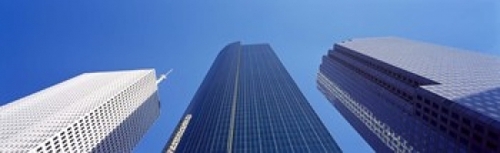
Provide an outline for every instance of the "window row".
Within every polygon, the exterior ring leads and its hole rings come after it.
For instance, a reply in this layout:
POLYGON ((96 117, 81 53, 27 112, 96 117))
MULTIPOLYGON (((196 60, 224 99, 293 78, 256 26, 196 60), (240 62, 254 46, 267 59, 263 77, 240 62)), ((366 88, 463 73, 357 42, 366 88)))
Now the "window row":
POLYGON ((415 115, 420 118, 431 126, 452 138, 452 139, 457 141, 460 145, 465 147, 472 151, 479 151, 483 150, 494 151, 498 151, 500 145, 498 135, 496 131, 489 129, 482 124, 475 121, 463 115, 448 108, 421 96, 417 94, 417 100, 415 104, 415 115))

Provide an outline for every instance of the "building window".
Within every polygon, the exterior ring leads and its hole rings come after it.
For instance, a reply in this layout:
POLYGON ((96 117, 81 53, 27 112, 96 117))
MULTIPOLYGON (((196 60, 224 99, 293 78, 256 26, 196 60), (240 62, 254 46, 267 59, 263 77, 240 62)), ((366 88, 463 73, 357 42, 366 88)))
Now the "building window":
POLYGON ((496 132, 489 131, 488 134, 489 137, 494 140, 498 140, 498 134, 494 133, 496 132))
POLYGON ((488 141, 486 145, 489 149, 494 150, 498 149, 497 148, 497 145, 496 145, 493 143, 489 141, 488 141))
POLYGON ((463 124, 470 127, 471 125, 471 124, 470 120, 466 118, 462 118, 462 122, 465 123, 463 124))
POLYGON ((461 129, 462 134, 468 136, 469 136, 470 132, 469 130, 463 127, 461 129))
POLYGON ((450 121, 450 126, 455 129, 458 129, 458 124, 456 122, 452 121, 450 121))
POLYGON ((439 126, 439 127, 442 132, 446 132, 446 127, 442 125, 439 126))
POLYGON ((482 137, 476 134, 473 134, 473 139, 474 137, 475 142, 480 143, 478 144, 482 143, 482 137))
POLYGON ((445 114, 449 114, 447 113, 449 112, 447 108, 443 107, 441 107, 441 112, 445 114))
POLYGON ((451 115, 453 119, 457 119, 455 120, 459 121, 459 117, 457 113, 453 112, 452 111, 452 115, 451 115))
POLYGON ((475 130, 480 133, 483 133, 484 131, 484 130, 483 126, 479 125, 480 124, 475 124, 474 126, 474 130, 475 130))

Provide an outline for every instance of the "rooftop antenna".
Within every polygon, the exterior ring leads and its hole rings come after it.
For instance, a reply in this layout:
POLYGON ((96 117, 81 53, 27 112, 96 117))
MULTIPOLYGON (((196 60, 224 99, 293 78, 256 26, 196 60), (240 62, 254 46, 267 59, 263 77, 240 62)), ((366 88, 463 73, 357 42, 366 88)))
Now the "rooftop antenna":
POLYGON ((156 82, 157 85, 167 78, 167 77, 173 70, 174 69, 170 69, 167 73, 160 75, 160 76, 156 82))

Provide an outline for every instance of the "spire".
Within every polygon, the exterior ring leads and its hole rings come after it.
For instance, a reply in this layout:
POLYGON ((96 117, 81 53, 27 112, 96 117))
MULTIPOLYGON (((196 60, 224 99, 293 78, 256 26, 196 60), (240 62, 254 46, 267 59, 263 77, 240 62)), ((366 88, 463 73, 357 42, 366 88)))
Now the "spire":
POLYGON ((167 73, 160 75, 160 76, 156 82, 157 85, 163 81, 163 80, 167 78, 167 77, 173 70, 174 69, 170 69, 167 73))

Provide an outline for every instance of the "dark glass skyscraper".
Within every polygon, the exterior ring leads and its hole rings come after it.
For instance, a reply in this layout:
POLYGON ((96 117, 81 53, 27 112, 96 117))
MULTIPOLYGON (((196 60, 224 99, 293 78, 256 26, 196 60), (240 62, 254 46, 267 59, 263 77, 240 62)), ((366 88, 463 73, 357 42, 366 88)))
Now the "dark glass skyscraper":
POLYGON ((310 152, 341 152, 338 146, 313 110, 271 48, 268 44, 242 45, 238 42, 228 45, 220 52, 194 97, 166 146, 163 152, 215 152, 219 153, 224 152, 277 152, 290 153, 295 152, 299 153, 310 152))
POLYGON ((457 49, 392 37, 356 39, 335 44, 333 49, 324 57, 318 75, 318 88, 337 109, 373 148, 376 152, 500 152, 500 59, 494 57, 457 49))

